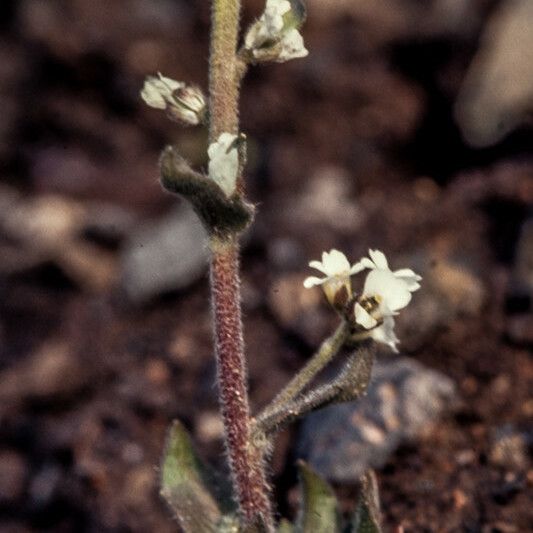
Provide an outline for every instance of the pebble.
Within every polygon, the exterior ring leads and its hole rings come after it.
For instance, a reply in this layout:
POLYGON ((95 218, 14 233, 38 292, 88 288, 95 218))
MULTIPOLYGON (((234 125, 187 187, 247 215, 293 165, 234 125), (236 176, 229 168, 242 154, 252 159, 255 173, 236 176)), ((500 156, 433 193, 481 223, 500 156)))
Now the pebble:
POLYGON ((321 305, 324 297, 320 289, 309 290, 304 288, 303 284, 306 274, 302 272, 282 275, 271 285, 268 294, 268 303, 276 319, 285 330, 296 333, 312 345, 318 345, 327 336, 331 326, 328 317, 326 305, 321 305))
POLYGON ((0 503, 5 503, 12 502, 20 498, 23 494, 28 474, 28 466, 23 456, 16 452, 11 450, 5 450, 0 452, 0 503))
POLYGON ((217 411, 204 411, 196 417, 195 427, 197 436, 200 441, 206 443, 222 439, 224 433, 224 429, 222 419, 220 415, 217 411))
POLYGON ((373 370, 371 383, 367 395, 359 401, 330 406, 307 417, 302 426, 298 444, 298 456, 304 459, 324 477, 339 483, 355 483, 361 474, 369 467, 378 468, 384 464, 400 444, 414 439, 429 428, 443 412, 452 407, 457 399, 456 386, 449 378, 407 357, 393 360, 377 360, 373 370))
POLYGON ((94 204, 90 210, 80 203, 62 196, 49 194, 35 197, 24 198, 8 187, 0 187, 0 235, 8 238, 0 246, 0 255, 2 259, 0 266, 0 273, 13 274, 26 271, 37 266, 51 262, 59 266, 68 277, 83 287, 94 290, 108 289, 115 277, 115 258, 106 250, 85 239, 86 233, 98 229, 99 237, 105 237, 111 230, 110 226, 115 225, 117 232, 119 223, 123 228, 127 226, 129 217, 128 213, 111 204, 94 204), (102 219, 100 224, 95 221, 102 219))
MULTIPOLYGON (((470 266, 470 262, 467 257, 456 260, 443 258, 432 264, 428 256, 419 260, 420 266, 413 269, 422 274, 422 289, 415 294, 409 306, 404 309, 398 323, 398 335, 402 342, 401 346, 408 351, 412 351, 431 341, 434 334, 439 330, 448 326, 453 321, 465 316, 477 316, 482 310, 487 297, 487 291, 483 282, 470 266)), ((405 264, 417 265, 416 255, 412 260, 407 260, 405 264)))
POLYGON ((496 429, 491 436, 490 449, 488 456, 492 465, 513 469, 511 470, 524 470, 529 466, 528 449, 528 439, 526 433, 519 430, 512 425, 507 424, 496 429))
POLYGON ((533 312, 528 314, 515 316, 509 318, 507 322, 507 327, 506 329, 509 339, 513 342, 520 345, 533 345, 533 312))
POLYGON ((52 464, 47 464, 34 476, 29 487, 29 495, 34 505, 40 508, 43 508, 50 504, 59 489, 61 484, 62 472, 59 466, 52 464))
POLYGON ((94 378, 94 372, 84 364, 83 360, 76 354, 72 352, 68 345, 60 341, 50 340, 43 344, 36 352, 17 364, 0 373, 0 401, 5 402, 17 402, 27 400, 52 400, 60 398, 69 398, 85 387, 94 378))
POLYGON ((137 304, 143 304, 162 294, 187 287, 202 276, 206 270, 208 259, 206 244, 207 235, 196 215, 188 205, 184 203, 158 220, 142 224, 127 240, 121 254, 121 265, 120 284, 130 301, 137 304))
POLYGON ((503 139, 510 132, 525 122, 533 108, 533 33, 530 28, 533 23, 533 3, 529 0, 508 0, 502 2, 490 19, 482 35, 480 47, 469 68, 458 96, 455 112, 456 119, 467 142, 476 147, 484 147, 492 145, 503 139))

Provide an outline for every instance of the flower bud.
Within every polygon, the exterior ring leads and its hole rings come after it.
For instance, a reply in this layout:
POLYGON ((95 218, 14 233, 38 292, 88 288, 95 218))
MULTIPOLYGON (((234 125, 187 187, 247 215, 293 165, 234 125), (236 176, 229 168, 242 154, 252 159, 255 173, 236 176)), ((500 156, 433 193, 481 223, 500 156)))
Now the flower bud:
POLYGON ((252 59, 256 61, 265 61, 284 62, 296 58, 305 57, 308 53, 304 45, 303 38, 298 30, 305 17, 305 9, 299 0, 267 0, 265 10, 261 16, 250 28, 246 34, 244 44, 252 59))
POLYGON ((208 171, 209 177, 215 181, 229 198, 235 192, 237 179, 239 171, 239 152, 238 148, 239 136, 225 132, 219 136, 217 140, 208 147, 208 154, 209 158, 208 171))
POLYGON ((197 87, 180 82, 164 76, 159 73, 158 77, 150 76, 146 78, 141 94, 142 99, 151 107, 158 109, 166 110, 168 116, 172 119, 190 125, 197 125, 202 122, 205 117, 206 109, 206 102, 202 91, 197 87))
POLYGON ((328 301, 335 309, 342 309, 352 295, 351 276, 359 272, 362 267, 355 265, 351 266, 348 260, 344 254, 333 248, 330 252, 324 252, 322 255, 322 261, 310 261, 309 266, 321 272, 325 276, 321 278, 312 275, 304 280, 304 287, 308 288, 321 285, 328 301))

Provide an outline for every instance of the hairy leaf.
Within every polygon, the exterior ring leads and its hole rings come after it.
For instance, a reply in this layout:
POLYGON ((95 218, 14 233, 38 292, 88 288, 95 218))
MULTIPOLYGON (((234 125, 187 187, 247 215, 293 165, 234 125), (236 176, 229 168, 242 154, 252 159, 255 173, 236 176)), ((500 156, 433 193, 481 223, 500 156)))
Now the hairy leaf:
POLYGON ((214 496, 214 491, 211 487, 213 480, 213 476, 197 456, 188 433, 180 422, 174 421, 168 433, 166 446, 161 466, 161 494, 175 513, 180 525, 185 533, 210 532, 214 533, 218 530, 217 525, 222 518, 220 510, 214 496))
POLYGON ((166 190, 184 196, 191 204, 209 234, 223 237, 229 235, 241 232, 246 229, 253 220, 254 210, 253 206, 246 203, 237 196, 228 198, 223 191, 215 181, 204 175, 194 171, 183 157, 179 155, 174 147, 168 145, 162 153, 160 161, 161 183, 166 190))
POLYGON ((325 481, 305 463, 300 461, 298 465, 302 496, 301 508, 296 528, 297 533, 336 533, 341 531, 340 526, 340 518, 336 496, 329 484, 325 481))
POLYGON ((381 524, 379 495, 377 481, 375 474, 373 470, 368 470, 361 478, 361 492, 359 501, 352 524, 352 533, 382 533, 381 524))

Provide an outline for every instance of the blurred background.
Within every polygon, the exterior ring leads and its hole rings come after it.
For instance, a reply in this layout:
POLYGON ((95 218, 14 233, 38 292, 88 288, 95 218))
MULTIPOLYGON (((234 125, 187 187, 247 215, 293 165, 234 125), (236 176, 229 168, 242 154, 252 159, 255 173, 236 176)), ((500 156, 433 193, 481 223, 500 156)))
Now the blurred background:
MULTIPOLYGON (((303 290, 308 261, 335 246, 355 261, 371 247, 384 250, 394 268, 410 267, 424 275, 423 286, 397 322, 402 354, 396 358, 385 352, 378 363, 372 389, 364 403, 326 410, 280 435, 272 463, 279 512, 294 517, 298 496, 294 463, 302 456, 338 486, 345 510, 353 506, 359 473, 369 464, 378 469, 386 525, 414 532, 521 532, 533 530, 532 493, 533 391, 533 133, 528 123, 533 107, 533 2, 524 0, 308 0, 308 21, 302 30, 310 53, 306 59, 253 68, 244 82, 241 111, 242 129, 249 137, 248 195, 258 204, 256 223, 246 239, 243 257, 243 301, 253 409, 266 404, 336 324, 319 291, 303 290)), ((207 86, 209 2, 193 0, 1 0, 0 15, 0 533, 59 532, 171 532, 177 528, 157 494, 157 466, 167 426, 174 417, 188 425, 203 456, 221 466, 224 462, 217 406, 203 231, 188 207, 161 190, 156 174, 159 149, 172 142, 199 168, 205 167, 206 135, 198 129, 183 129, 140 102, 139 93, 145 75, 157 73, 207 86)), ((262 0, 245 0, 244 24, 262 11, 262 0)))

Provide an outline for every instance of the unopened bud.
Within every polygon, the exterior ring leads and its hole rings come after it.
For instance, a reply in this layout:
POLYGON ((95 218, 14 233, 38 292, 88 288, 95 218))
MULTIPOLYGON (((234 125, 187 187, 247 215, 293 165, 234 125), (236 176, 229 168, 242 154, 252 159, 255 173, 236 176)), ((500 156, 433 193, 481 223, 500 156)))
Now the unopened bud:
POLYGON ((209 158, 208 171, 209 177, 215 181, 229 198, 235 192, 237 179, 239 171, 239 152, 238 148, 239 136, 225 132, 220 135, 218 139, 208 147, 208 154, 209 158))
POLYGON ((206 109, 206 102, 202 91, 198 87, 186 84, 172 79, 159 74, 158 77, 150 76, 146 78, 141 94, 142 99, 151 107, 158 109, 166 110, 167 114, 171 119, 191 125, 196 125, 202 122, 205 117, 206 109))
POLYGON ((298 30, 305 17, 305 11, 300 1, 292 0, 267 0, 265 10, 261 16, 250 28, 245 37, 245 47, 254 61, 266 61, 283 62, 293 59, 307 56, 308 52, 304 45, 303 38, 298 30))

